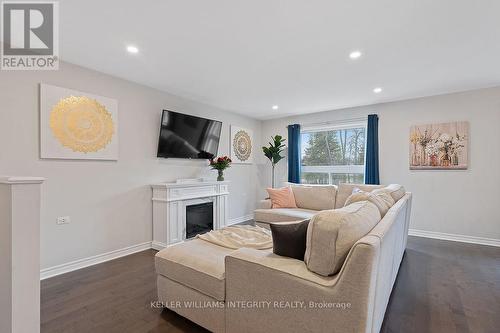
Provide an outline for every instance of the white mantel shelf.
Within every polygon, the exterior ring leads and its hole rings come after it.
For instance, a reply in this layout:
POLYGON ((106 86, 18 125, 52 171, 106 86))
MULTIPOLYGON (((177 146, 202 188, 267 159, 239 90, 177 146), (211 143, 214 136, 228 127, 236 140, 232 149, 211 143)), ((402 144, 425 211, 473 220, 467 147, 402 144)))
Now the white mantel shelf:
POLYGON ((39 184, 43 183, 46 179, 42 177, 26 177, 6 176, 0 176, 0 183, 3 184, 39 184))
POLYGON ((229 181, 202 181, 198 182, 187 182, 183 183, 181 182, 159 183, 151 184, 152 188, 166 188, 187 187, 197 187, 207 185, 229 184, 231 182, 229 181))
POLYGON ((211 197, 213 196, 228 195, 229 181, 214 181, 208 182, 172 183, 162 183, 152 184, 153 194, 152 200, 158 202, 169 202, 211 197))
POLYGON ((153 213, 153 238, 152 247, 157 250, 160 250, 171 245, 182 242, 186 239, 186 207, 193 205, 210 202, 213 202, 213 229, 220 229, 226 226, 228 222, 228 211, 229 181, 201 181, 195 182, 157 183, 151 185, 152 189, 153 213))

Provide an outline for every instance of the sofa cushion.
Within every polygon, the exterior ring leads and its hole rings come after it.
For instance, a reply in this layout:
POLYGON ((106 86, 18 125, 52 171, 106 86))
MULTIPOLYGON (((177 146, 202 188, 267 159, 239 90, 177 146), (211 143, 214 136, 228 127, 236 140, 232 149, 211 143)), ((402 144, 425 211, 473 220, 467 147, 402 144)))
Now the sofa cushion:
POLYGON ((304 260, 304 256, 306 247, 306 237, 309 220, 306 220, 301 222, 296 222, 275 224, 271 224, 270 227, 272 233, 273 249, 273 253, 278 255, 301 260, 304 260))
POLYGON ((382 219, 389 209, 393 206, 395 202, 389 193, 383 188, 381 189, 376 189, 371 192, 366 192, 361 190, 355 191, 348 197, 345 203, 345 207, 355 202, 364 201, 369 201, 373 203, 379 209, 382 219))
POLYGON ((360 201, 349 205, 340 209, 323 211, 318 213, 311 219, 308 227, 306 244, 305 261, 308 269, 318 274, 325 276, 333 275, 339 272, 351 248, 357 241, 368 233, 380 221, 381 217, 379 210, 374 204, 368 201, 360 201))
POLYGON ((381 185, 374 185, 356 184, 352 184, 342 183, 338 186, 335 207, 336 209, 344 207, 346 199, 352 194, 354 189, 358 188, 363 191, 370 192, 375 189, 382 188, 385 186, 381 185))
POLYGON ((277 208, 275 209, 258 209, 254 211, 254 220, 257 222, 263 222, 268 223, 279 222, 300 221, 311 218, 318 211, 298 208, 277 208))
POLYGON ((335 202, 337 191, 337 187, 334 185, 305 185, 295 184, 290 186, 295 196, 295 201, 298 208, 308 209, 313 210, 326 210, 335 208, 335 202))
POLYGON ((303 260, 298 260, 277 255, 271 252, 267 252, 248 248, 241 248, 226 257, 226 262, 236 260, 240 261, 243 265, 254 264, 272 269, 272 270, 284 273, 291 278, 297 278, 315 283, 320 286, 332 287, 338 282, 340 275, 330 276, 321 276, 309 270, 303 260))
POLYGON ((260 200, 257 206, 258 209, 271 209, 272 207, 272 203, 270 199, 268 198, 269 199, 260 200))
POLYGON ((397 184, 391 184, 383 188, 385 191, 389 193, 394 200, 396 202, 402 198, 405 194, 406 192, 405 188, 401 185, 397 184))
POLYGON ((289 186, 277 189, 273 188, 268 188, 266 189, 269 195, 270 199, 272 203, 272 208, 297 208, 293 192, 289 186))
POLYGON ((225 274, 224 257, 236 250, 215 245, 200 239, 194 239, 182 243, 171 246, 158 252, 155 257, 156 272, 170 279, 221 301, 225 300, 225 274))

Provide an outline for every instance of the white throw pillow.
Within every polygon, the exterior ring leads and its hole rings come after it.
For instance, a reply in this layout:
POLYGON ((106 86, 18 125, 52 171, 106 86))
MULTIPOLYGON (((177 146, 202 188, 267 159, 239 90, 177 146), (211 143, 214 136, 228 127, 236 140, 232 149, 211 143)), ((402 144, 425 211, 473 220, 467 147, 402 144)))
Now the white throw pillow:
POLYGON ((366 192, 358 189, 354 189, 352 194, 348 197, 345 203, 345 207, 353 203, 363 201, 368 201, 374 204, 379 210, 382 218, 383 218, 389 209, 394 205, 395 201, 388 192, 383 189, 377 189, 370 192, 366 192))
POLYGON ((390 184, 383 189, 388 192, 394 200, 396 202, 402 198, 405 194, 406 192, 405 188, 401 185, 397 184, 390 184))
POLYGON ((348 197, 352 194, 354 189, 357 188, 364 191, 369 192, 370 192, 376 189, 382 188, 385 186, 381 185, 376 185, 356 184, 350 184, 342 183, 338 186, 337 193, 335 204, 335 209, 344 207, 345 202, 348 197))

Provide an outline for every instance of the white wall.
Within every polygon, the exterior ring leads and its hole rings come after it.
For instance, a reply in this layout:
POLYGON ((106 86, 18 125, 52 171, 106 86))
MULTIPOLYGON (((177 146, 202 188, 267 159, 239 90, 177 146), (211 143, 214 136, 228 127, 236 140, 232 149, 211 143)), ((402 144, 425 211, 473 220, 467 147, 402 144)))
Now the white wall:
MULTIPOLYGON (((152 236, 152 211, 150 183, 193 177, 210 172, 206 161, 194 161, 175 159, 156 159, 156 153, 160 118, 162 109, 169 109, 219 120, 223 122, 219 154, 229 154, 229 128, 231 124, 252 129, 259 145, 261 122, 229 112, 181 98, 143 86, 70 64, 62 63, 59 71, 1 71, 0 76, 0 175, 29 175, 46 177, 47 181, 42 187, 41 258, 41 268, 46 268, 95 255, 150 241, 152 236), (40 82, 82 91, 117 99, 119 104, 119 160, 115 162, 51 160, 39 160, 39 86, 40 82), (56 225, 57 216, 71 216, 71 223, 67 225, 56 225)), ((230 218, 238 218, 252 213, 257 196, 257 165, 233 165, 226 173, 226 179, 232 181, 230 188, 230 218)))
POLYGON ((3 184, 0 184, 0 267, 0 332, 11 332, 12 324, 12 221, 12 197, 11 188, 3 184))
MULTIPOLYGON (((291 117, 261 122, 196 102, 187 100, 150 88, 63 62, 59 71, 0 71, 0 174, 41 176, 49 178, 42 188, 41 267, 46 268, 152 240, 151 219, 150 183, 192 177, 211 172, 203 161, 155 158, 161 109, 170 109, 221 120, 223 125, 219 154, 229 154, 229 125, 233 124, 253 129, 256 140, 256 158, 258 165, 235 165, 226 171, 226 179, 231 180, 230 219, 252 214, 256 199, 265 195, 264 188, 270 185, 270 168, 267 160, 261 156, 259 137, 265 145, 272 134, 286 135, 286 125, 293 123, 313 123, 331 120, 349 119, 376 113, 380 115, 379 132, 380 139, 381 179, 383 183, 401 183, 414 193, 412 228, 423 230, 500 239, 500 219, 494 211, 500 200, 500 175, 497 170, 500 163, 500 87, 489 89, 291 117), (39 101, 38 86, 40 82, 56 85, 117 99, 119 103, 119 123, 120 154, 118 162, 47 160, 39 160, 39 101), (465 120, 470 121, 470 144, 469 169, 465 171, 410 171, 408 167, 408 135, 411 124, 465 120), (70 215, 72 221, 69 225, 56 226, 56 217, 70 215)), ((286 181, 286 159, 277 168, 278 179, 286 181)))
MULTIPOLYGON (((401 183, 414 194, 411 228, 428 231, 496 239, 500 239, 500 218, 497 207, 500 203, 500 171, 500 87, 493 88, 362 107, 316 113, 307 115, 270 120, 263 123, 262 133, 264 141, 273 134, 286 135, 286 125, 295 123, 304 124, 361 117, 373 113, 379 114, 380 183, 401 183), (464 120, 470 122, 469 169, 464 171, 410 171, 408 159, 409 152, 409 130, 411 125, 464 120)), ((280 163, 278 171, 280 181, 286 181, 286 161, 280 163)), ((261 195, 265 195, 262 189, 270 183, 269 177, 261 180, 261 195)), ((267 176, 270 171, 263 173, 267 176)))

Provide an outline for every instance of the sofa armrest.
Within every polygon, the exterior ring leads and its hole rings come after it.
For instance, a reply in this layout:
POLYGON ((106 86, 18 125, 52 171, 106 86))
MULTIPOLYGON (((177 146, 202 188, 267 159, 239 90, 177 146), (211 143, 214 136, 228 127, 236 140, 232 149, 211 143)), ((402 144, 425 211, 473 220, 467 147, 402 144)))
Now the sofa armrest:
POLYGON ((260 200, 257 208, 260 209, 271 209, 272 207, 272 203, 270 199, 263 199, 265 200, 260 200))
POLYGON ((244 248, 232 253, 225 258, 226 276, 226 304, 228 304, 226 315, 226 332, 286 332, 321 331, 326 327, 335 327, 335 331, 370 332, 372 328, 373 308, 380 240, 376 237, 366 236, 362 242, 356 243, 349 254, 344 266, 336 276, 324 277, 308 271, 302 261, 278 256, 268 252, 244 248), (241 308, 236 305, 242 303, 255 305, 250 308, 241 308))

